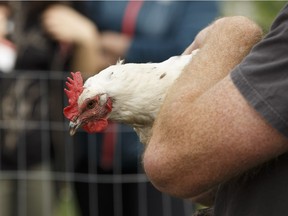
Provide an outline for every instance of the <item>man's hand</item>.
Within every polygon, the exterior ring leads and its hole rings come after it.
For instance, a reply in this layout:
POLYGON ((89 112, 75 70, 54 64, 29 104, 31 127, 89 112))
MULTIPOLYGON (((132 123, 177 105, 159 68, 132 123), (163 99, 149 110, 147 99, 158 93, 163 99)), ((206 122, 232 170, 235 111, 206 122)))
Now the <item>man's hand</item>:
POLYGON ((68 6, 60 4, 55 4, 46 9, 43 14, 42 19, 43 25, 45 29, 55 40, 68 43, 80 44, 89 42, 91 40, 96 40, 99 35, 98 31, 94 23, 87 18, 76 11, 72 8, 68 6))
POLYGON ((126 35, 117 32, 107 31, 106 31, 101 34, 101 44, 103 49, 107 52, 116 57, 116 60, 120 58, 118 57, 124 57, 129 47, 131 42, 131 38, 126 35))
POLYGON ((42 18, 43 26, 50 36, 60 43, 74 45, 73 54, 73 58, 72 63, 71 70, 77 71, 78 70, 82 71, 85 78, 93 75, 112 63, 103 54, 101 42, 101 37, 99 33, 96 25, 88 18, 84 16, 72 8, 66 5, 60 4, 54 4, 44 11, 42 18))

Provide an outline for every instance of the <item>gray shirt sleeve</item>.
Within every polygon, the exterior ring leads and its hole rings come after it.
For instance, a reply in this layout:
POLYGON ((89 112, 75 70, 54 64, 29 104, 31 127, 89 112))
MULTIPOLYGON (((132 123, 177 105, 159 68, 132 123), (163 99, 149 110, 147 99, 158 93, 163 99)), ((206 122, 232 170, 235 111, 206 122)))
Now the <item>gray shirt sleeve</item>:
POLYGON ((235 85, 246 99, 267 121, 269 123, 281 133, 288 137, 288 5, 286 5, 275 20, 271 27, 270 31, 262 41, 258 43, 244 59, 231 73, 231 78, 235 85))

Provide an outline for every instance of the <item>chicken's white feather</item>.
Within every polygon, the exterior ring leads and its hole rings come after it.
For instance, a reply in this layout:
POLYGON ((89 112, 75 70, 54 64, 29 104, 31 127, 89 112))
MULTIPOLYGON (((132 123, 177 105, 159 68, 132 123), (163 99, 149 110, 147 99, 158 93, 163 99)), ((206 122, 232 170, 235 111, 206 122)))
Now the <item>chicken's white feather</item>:
POLYGON ((166 95, 167 91, 172 84, 179 76, 185 67, 190 61, 195 52, 190 55, 174 56, 163 62, 159 63, 152 63, 134 64, 136 63, 120 64, 114 65, 107 68, 87 80, 84 85, 84 89, 78 100, 78 104, 81 104, 85 99, 90 98, 96 95, 101 95, 100 100, 106 101, 109 96, 113 101, 113 107, 109 117, 110 120, 123 123, 128 124, 134 127, 140 136, 141 142, 147 142, 149 135, 149 131, 160 108, 166 95))

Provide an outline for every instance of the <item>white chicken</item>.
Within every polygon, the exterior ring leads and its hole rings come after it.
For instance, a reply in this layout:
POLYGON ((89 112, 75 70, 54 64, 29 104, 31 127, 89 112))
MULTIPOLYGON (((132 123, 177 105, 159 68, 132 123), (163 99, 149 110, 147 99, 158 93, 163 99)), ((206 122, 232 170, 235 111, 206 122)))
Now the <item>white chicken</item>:
POLYGON ((84 85, 80 72, 72 73, 72 80, 70 77, 66 83, 68 89, 64 89, 69 99, 69 106, 64 108, 64 114, 70 121, 70 135, 74 135, 77 129, 81 127, 89 133, 95 133, 105 130, 108 124, 108 120, 121 123, 127 124, 133 127, 137 133, 141 142, 145 144, 149 141, 152 126, 165 97, 168 89, 197 52, 197 50, 190 55, 174 56, 160 63, 126 64, 122 62, 107 68, 87 80, 84 85))

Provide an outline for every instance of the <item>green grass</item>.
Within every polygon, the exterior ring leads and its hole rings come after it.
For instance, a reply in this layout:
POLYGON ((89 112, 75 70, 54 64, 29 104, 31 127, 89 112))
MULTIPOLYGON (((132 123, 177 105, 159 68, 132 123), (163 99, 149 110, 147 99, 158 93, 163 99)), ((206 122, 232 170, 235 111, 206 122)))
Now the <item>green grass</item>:
POLYGON ((55 216, 80 216, 77 204, 77 201, 76 201, 72 191, 71 190, 69 186, 68 186, 61 190, 60 199, 58 205, 56 209, 55 216))

